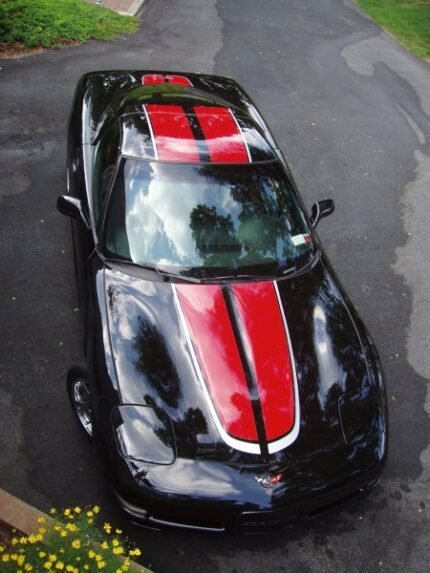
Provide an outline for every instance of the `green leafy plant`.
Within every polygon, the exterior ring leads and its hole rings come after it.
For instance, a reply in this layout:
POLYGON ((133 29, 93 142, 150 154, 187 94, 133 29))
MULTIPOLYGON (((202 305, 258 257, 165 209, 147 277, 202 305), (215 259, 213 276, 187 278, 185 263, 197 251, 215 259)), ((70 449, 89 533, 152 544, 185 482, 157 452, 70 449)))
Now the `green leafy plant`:
POLYGON ((124 573, 130 570, 132 558, 141 555, 141 551, 137 548, 130 548, 127 542, 122 539, 122 531, 114 528, 108 523, 104 523, 100 531, 95 525, 96 517, 100 510, 99 506, 83 509, 79 507, 65 509, 60 516, 55 510, 51 510, 54 519, 48 521, 43 517, 39 518, 40 527, 34 535, 20 535, 16 533, 12 538, 8 547, 0 546, 0 570, 4 573, 41 573, 45 571, 71 573, 124 573))
POLYGON ((105 8, 80 0, 0 0, 0 42, 6 43, 19 42, 30 48, 41 47, 48 48, 71 42, 85 41, 90 39, 109 40, 119 34, 134 32, 137 27, 137 19, 129 16, 123 16, 105 8))
POLYGON ((358 0, 359 6, 366 10, 374 20, 392 34, 411 51, 416 54, 423 57, 430 57, 430 4, 429 0, 358 0))

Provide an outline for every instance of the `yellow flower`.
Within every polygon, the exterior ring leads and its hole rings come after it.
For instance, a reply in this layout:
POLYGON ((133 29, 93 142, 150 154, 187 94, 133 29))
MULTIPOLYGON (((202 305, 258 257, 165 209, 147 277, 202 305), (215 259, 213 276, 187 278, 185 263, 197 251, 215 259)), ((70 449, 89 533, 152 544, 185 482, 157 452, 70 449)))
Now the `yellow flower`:
POLYGON ((108 534, 110 534, 112 529, 112 526, 108 523, 104 523, 103 528, 104 531, 108 534))
POLYGON ((105 568, 106 564, 105 561, 99 561, 97 564, 98 569, 102 569, 105 568))
POLYGON ((33 566, 31 564, 27 563, 26 565, 25 563, 24 569, 25 571, 30 572, 33 570, 33 566))
POLYGON ((38 518, 37 521, 39 523, 46 523, 46 521, 45 517, 42 516, 38 518))
POLYGON ((4 554, 2 557, 2 562, 9 562, 10 560, 10 556, 8 554, 4 554))
POLYGON ((20 567, 21 566, 24 564, 25 560, 25 556, 23 555, 19 555, 17 559, 17 563, 20 567))
POLYGON ((19 538, 19 543, 24 545, 27 544, 28 538, 23 536, 19 538))
POLYGON ((51 508, 49 511, 50 514, 53 515, 57 514, 57 510, 55 508, 51 508))
POLYGON ((132 556, 140 556, 141 554, 141 552, 139 548, 135 548, 135 549, 129 551, 129 555, 132 556))
POLYGON ((61 530, 60 535, 60 536, 64 538, 67 537, 67 531, 64 529, 65 530, 61 530))
POLYGON ((74 512, 77 514, 80 514, 82 510, 81 509, 79 506, 77 506, 74 508, 74 512))
POLYGON ((55 568, 59 570, 63 570, 65 566, 63 562, 59 561, 58 561, 55 566, 55 568))
POLYGON ((38 553, 39 557, 43 559, 46 555, 46 553, 42 551, 38 553))
POLYGON ((49 561, 53 562, 57 561, 57 556, 54 554, 50 554, 48 558, 49 561))
POLYGON ((89 565, 87 564, 84 565, 84 570, 87 571, 89 570, 89 565))
POLYGON ((92 550, 91 549, 88 551, 88 555, 90 559, 93 559, 95 557, 96 553, 92 550))
POLYGON ((78 529, 78 528, 75 523, 70 523, 70 522, 66 524, 66 529, 72 532, 76 532, 78 529))
POLYGON ((118 539, 114 538, 112 541, 112 545, 115 547, 116 547, 120 544, 119 543, 118 539))
POLYGON ((71 514, 71 510, 68 508, 64 510, 64 514, 65 516, 69 516, 71 514))
POLYGON ((93 518, 89 518, 87 521, 88 525, 92 525, 94 522, 93 518))
POLYGON ((117 535, 121 535, 122 534, 122 530, 120 529, 115 529, 115 532, 117 535))
POLYGON ((96 505, 95 507, 94 505, 92 512, 93 510, 94 514, 98 514, 100 511, 100 507, 96 505))
POLYGON ((96 562, 100 562, 102 560, 102 556, 100 554, 96 554, 95 557, 96 562))
POLYGON ((14 537, 11 542, 13 546, 17 544, 18 544, 19 541, 18 538, 14 537))
POLYGON ((53 563, 50 561, 46 561, 48 562, 45 562, 43 566, 46 570, 50 570, 52 567, 53 563))
POLYGON ((124 548, 120 546, 113 548, 112 553, 116 555, 120 555, 124 553, 124 548))
POLYGON ((32 544, 36 543, 38 539, 37 538, 35 535, 30 535, 28 538, 29 543, 32 544))
POLYGON ((109 547, 109 545, 107 541, 103 541, 101 545, 102 549, 108 549, 109 547))
POLYGON ((79 539, 75 539, 72 543, 72 548, 77 549, 79 549, 81 546, 81 540, 79 539))
POLYGON ((5 551, 5 547, 1 545, 0 546, 0 553, 5 551))
POLYGON ((94 515, 93 511, 90 510, 86 512, 87 517, 93 517, 94 515))

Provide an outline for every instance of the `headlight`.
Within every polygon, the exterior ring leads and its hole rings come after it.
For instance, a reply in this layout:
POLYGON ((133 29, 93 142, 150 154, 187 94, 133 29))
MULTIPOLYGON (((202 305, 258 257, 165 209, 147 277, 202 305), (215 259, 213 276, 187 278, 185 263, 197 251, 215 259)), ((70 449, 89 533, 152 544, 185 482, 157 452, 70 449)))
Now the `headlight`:
POLYGON ((113 409, 112 418, 117 445, 120 453, 126 459, 146 462, 156 464, 168 465, 173 463, 176 457, 175 450, 175 443, 172 425, 168 417, 157 412, 152 407, 137 405, 123 405, 113 409))

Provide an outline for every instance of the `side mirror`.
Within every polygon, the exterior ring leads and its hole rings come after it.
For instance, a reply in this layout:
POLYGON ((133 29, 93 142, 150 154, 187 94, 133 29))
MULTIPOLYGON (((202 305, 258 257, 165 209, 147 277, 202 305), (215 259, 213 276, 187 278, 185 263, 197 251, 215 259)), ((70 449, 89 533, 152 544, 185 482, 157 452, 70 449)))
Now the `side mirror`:
POLYGON ((312 227, 315 228, 321 219, 330 215, 334 212, 335 208, 335 202, 331 199, 326 199, 313 204, 311 209, 310 222, 312 227))
POLYGON ((71 195, 63 195, 58 197, 57 202, 57 210, 61 213, 69 217, 76 219, 84 224, 87 229, 90 229, 90 224, 86 215, 83 209, 81 200, 70 196, 71 195))

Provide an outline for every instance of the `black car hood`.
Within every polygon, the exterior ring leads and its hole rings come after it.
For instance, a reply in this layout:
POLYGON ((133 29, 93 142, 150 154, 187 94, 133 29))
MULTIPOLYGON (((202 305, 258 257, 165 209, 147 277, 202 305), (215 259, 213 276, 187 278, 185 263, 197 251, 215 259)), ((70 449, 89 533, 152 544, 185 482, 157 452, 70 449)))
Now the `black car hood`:
MULTIPOLYGON (((338 286, 334 277, 321 260, 311 270, 298 276, 270 283, 279 305, 279 311, 288 333, 288 349, 293 375, 290 388, 279 386, 279 412, 273 410, 276 406, 272 395, 272 411, 282 425, 285 416, 291 417, 283 432, 282 426, 273 429, 272 442, 280 445, 270 449, 270 436, 264 416, 265 389, 256 394, 248 384, 251 415, 256 417, 257 436, 254 440, 260 448, 259 457, 246 442, 252 442, 252 436, 239 435, 233 424, 228 425, 228 413, 222 411, 223 407, 239 404, 242 398, 236 389, 228 394, 231 381, 224 376, 231 366, 231 356, 218 350, 218 339, 225 339, 226 331, 219 326, 226 319, 214 313, 196 329, 188 305, 198 293, 208 292, 209 285, 183 285, 145 280, 110 269, 105 270, 106 303, 111 345, 121 403, 149 406, 168 415, 172 423, 178 457, 208 459, 254 464, 270 459, 283 463, 287 460, 309 460, 315 452, 346 448, 345 427, 354 422, 349 419, 341 421, 339 404, 367 403, 374 390, 374 385, 369 376, 368 362, 348 302, 338 286), (203 351, 210 353, 218 352, 216 366, 212 368, 204 364, 203 351), (195 339, 205 335, 204 328, 211 330, 213 349, 195 339), (227 367, 218 371, 223 374, 222 380, 208 381, 222 361, 228 361, 227 367), (282 409, 288 401, 288 392, 293 401, 293 414, 282 409), (222 384, 221 398, 216 396, 218 390, 212 384, 222 384)), ((256 305, 255 314, 264 309, 252 293, 258 289, 262 292, 261 282, 225 286, 211 285, 213 293, 222 288, 227 314, 231 318, 233 335, 237 340, 246 331, 238 350, 239 360, 252 362, 254 355, 250 335, 269 340, 274 321, 266 315, 266 322, 253 323, 252 306, 256 305), (248 293, 249 326, 234 306, 239 307, 239 295, 248 293), (229 289, 237 300, 229 303, 229 289)), ((357 435, 364 435, 372 413, 356 421, 357 435)), ((259 359, 262 364, 271 361, 270 348, 259 359)), ((244 363, 245 378, 248 383, 247 367, 244 363)))

